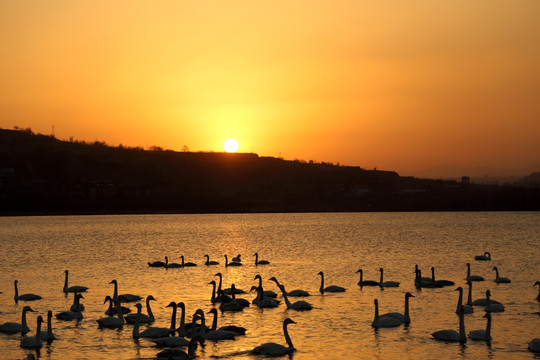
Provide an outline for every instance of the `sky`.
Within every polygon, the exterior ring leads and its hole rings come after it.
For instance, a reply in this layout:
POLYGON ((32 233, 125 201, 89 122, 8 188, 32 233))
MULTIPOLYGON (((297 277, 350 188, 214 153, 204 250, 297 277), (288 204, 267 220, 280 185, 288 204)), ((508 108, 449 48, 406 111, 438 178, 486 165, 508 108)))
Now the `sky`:
POLYGON ((149 1, 133 0, 62 0, 32 1, 0 1, 0 128, 30 128, 36 133, 52 134, 63 140, 103 141, 111 145, 159 147, 180 151, 186 146, 192 151, 223 151, 223 141, 232 137, 241 144, 238 151, 276 157, 398 171, 399 175, 420 176, 478 175, 473 172, 495 175, 524 175, 540 170, 540 0, 388 0, 378 1, 172 0, 149 1))

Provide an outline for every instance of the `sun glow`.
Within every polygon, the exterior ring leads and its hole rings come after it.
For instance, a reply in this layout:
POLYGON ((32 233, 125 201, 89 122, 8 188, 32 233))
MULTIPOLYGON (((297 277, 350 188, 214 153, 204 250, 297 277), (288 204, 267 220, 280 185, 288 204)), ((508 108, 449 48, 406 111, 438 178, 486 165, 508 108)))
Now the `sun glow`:
POLYGON ((237 140, 230 138, 226 140, 223 145, 225 151, 231 153, 233 153, 237 151, 239 147, 239 144, 237 140))

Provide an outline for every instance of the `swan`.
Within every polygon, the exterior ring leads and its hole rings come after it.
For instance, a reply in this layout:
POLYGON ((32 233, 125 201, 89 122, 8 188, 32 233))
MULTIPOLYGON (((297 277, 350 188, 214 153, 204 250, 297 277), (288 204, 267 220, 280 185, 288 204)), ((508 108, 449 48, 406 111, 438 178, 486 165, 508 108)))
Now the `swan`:
MULTIPOLYGON (((171 328, 157 327, 148 327, 143 331, 139 333, 140 322, 136 318, 134 325, 132 333, 132 337, 135 339, 141 338, 159 338, 166 337, 170 334, 175 332, 174 325, 173 321, 171 321, 171 328)), ((173 313, 173 320, 176 310, 176 303, 172 302, 171 304, 174 304, 173 313)), ((139 303, 134 305, 138 310, 143 306, 139 303)))
POLYGON ((476 275, 471 275, 471 267, 470 263, 467 263, 467 276, 465 280, 472 281, 484 281, 484 279, 482 276, 476 275))
MULTIPOLYGON (((246 328, 234 325, 225 325, 227 326, 222 326, 218 329, 221 330, 230 331, 234 332, 238 335, 245 335, 246 331, 246 328)), ((214 315, 212 325, 210 329, 212 331, 217 329, 217 309, 213 308, 207 313, 211 313, 214 315)))
POLYGON ((414 281, 416 289, 427 288, 439 288, 443 287, 443 285, 439 283, 434 282, 430 276, 430 278, 422 277, 422 274, 421 270, 417 269, 416 272, 415 283, 414 281))
POLYGON ((252 286, 251 290, 249 291, 255 290, 257 291, 257 295, 255 299, 252 302, 260 308, 274 308, 278 306, 279 305, 279 301, 275 299, 263 296, 262 289, 257 287, 258 286, 252 286))
POLYGON ((46 331, 42 331, 40 332, 40 336, 41 340, 51 341, 56 339, 56 337, 52 331, 52 322, 53 312, 50 310, 48 310, 47 317, 47 329, 46 331))
POLYGON ((204 255, 205 259, 206 257, 205 265, 210 266, 215 265, 219 265, 219 262, 215 261, 210 261, 210 259, 209 255, 204 255))
POLYGON ((30 301, 39 300, 43 298, 39 295, 33 294, 34 293, 29 293, 21 295, 19 295, 18 290, 18 280, 14 280, 15 293, 14 298, 16 304, 19 300, 24 301, 30 301))
POLYGON ((371 326, 375 328, 384 327, 395 327, 401 325, 403 322, 393 317, 389 316, 381 317, 379 316, 378 299, 374 299, 375 310, 374 319, 371 325, 371 326))
MULTIPOLYGON (((306 291, 298 289, 295 290, 294 290, 287 292, 287 294, 290 297, 303 297, 310 296, 310 293, 306 291)), ((278 287, 279 288, 281 284, 278 281, 276 277, 272 277, 268 280, 274 281, 278 287)))
MULTIPOLYGON (((207 340, 215 341, 224 340, 231 340, 235 338, 238 334, 235 332, 227 330, 217 329, 217 311, 214 307, 209 313, 214 313, 214 318, 212 327, 209 331, 199 335, 203 336, 207 340)), ((205 329, 205 319, 204 312, 200 309, 196 309, 198 310, 194 313, 198 315, 201 320, 201 329, 205 329)))
POLYGON ((500 304, 500 302, 493 300, 490 298, 491 294, 490 290, 486 290, 486 296, 485 298, 477 299, 472 302, 472 305, 477 306, 487 306, 490 304, 500 304))
POLYGON ((126 323, 130 324, 134 324, 134 322, 138 319, 140 324, 141 323, 151 323, 155 321, 155 318, 151 309, 150 302, 151 301, 156 301, 156 300, 152 295, 148 295, 146 299, 146 306, 147 314, 142 314, 141 310, 142 308, 138 308, 138 310, 137 314, 130 314, 125 317, 125 319, 126 323))
POLYGON ((459 291, 458 303, 457 304, 456 313, 459 314, 460 309, 463 308, 464 315, 465 314, 469 314, 474 312, 474 310, 473 306, 469 305, 463 305, 463 288, 461 287, 459 287, 455 289, 455 291, 459 291))
POLYGON ((538 294, 536 298, 537 301, 540 301, 540 281, 536 281, 533 286, 533 287, 537 285, 539 286, 539 290, 538 294))
POLYGON ((30 330, 27 324, 27 318, 26 314, 28 311, 32 312, 36 312, 29 307, 30 306, 25 306, 22 310, 22 314, 21 323, 9 322, 3 323, 5 324, 0 325, 0 332, 9 333, 18 333, 25 334, 29 332, 30 330))
POLYGON ((400 283, 395 281, 388 281, 384 282, 383 279, 383 272, 384 272, 383 268, 381 268, 379 269, 380 273, 380 276, 379 287, 383 288, 384 287, 399 287, 400 283))
POLYGON ((535 338, 529 343, 528 344, 528 350, 532 352, 540 352, 540 338, 535 338))
MULTIPOLYGON (((84 317, 81 311, 77 309, 77 310, 74 311, 70 310, 61 312, 55 315, 55 317, 59 320, 80 320, 84 317)), ((79 305, 79 301, 84 298, 82 294, 76 294, 75 297, 74 305, 79 305)))
POLYGON ((37 323, 36 336, 22 337, 20 341, 20 347, 27 348, 41 348, 43 345, 42 341, 40 337, 41 329, 41 324, 43 323, 43 319, 41 315, 40 314, 37 318, 37 323))
POLYGON ((364 270, 360 269, 355 273, 360 273, 360 279, 357 284, 362 287, 365 286, 378 286, 379 284, 379 282, 371 280, 363 280, 363 271, 364 270))
POLYGON ((250 352, 251 354, 271 356, 281 356, 292 353, 296 350, 293 345, 288 332, 287 326, 290 324, 297 324, 289 318, 286 318, 283 322, 283 331, 286 342, 288 346, 283 345, 271 342, 260 345, 254 348, 250 352))
POLYGON ((468 281, 466 283, 468 286, 468 292, 467 301, 466 305, 470 306, 474 305, 472 303, 472 282, 468 281))
POLYGON ((120 299, 117 298, 116 301, 117 317, 113 317, 111 316, 103 318, 96 320, 98 323, 98 327, 101 328, 119 328, 123 327, 124 323, 124 321, 123 312, 120 299))
POLYGON ((208 283, 212 285, 212 291, 211 300, 212 304, 214 304, 220 302, 229 302, 232 300, 228 295, 224 295, 222 290, 217 289, 217 292, 216 289, 216 282, 213 280, 208 283))
POLYGON ((114 289, 113 298, 112 296, 113 301, 116 301, 116 299, 120 299, 123 302, 133 302, 141 300, 142 298, 141 296, 130 294, 124 294, 118 295, 118 284, 117 280, 113 280, 109 283, 114 285, 114 289))
POLYGON ((488 341, 492 340, 491 333, 491 314, 488 310, 483 317, 487 318, 487 322, 486 329, 474 330, 469 332, 469 338, 473 340, 486 341, 490 342, 488 341))
POLYGON ((73 303, 70 308, 70 311, 79 312, 81 312, 85 310, 85 306, 81 303, 80 302, 81 297, 78 296, 79 294, 75 292, 74 295, 73 303))
POLYGON ((156 346, 163 347, 177 347, 188 346, 190 342, 190 341, 184 338, 185 337, 175 336, 165 336, 167 337, 154 338, 148 339, 156 344, 156 346))
POLYGON ((491 296, 490 290, 486 290, 486 296, 487 304, 484 309, 487 312, 501 312, 505 311, 505 309, 504 305, 496 301, 490 299, 490 294, 491 296))
POLYGON ((169 261, 168 256, 165 256, 165 267, 166 269, 171 268, 181 268, 182 266, 181 264, 175 263, 169 263, 169 261))
POLYGON ((225 265, 226 267, 235 266, 242 266, 241 262, 236 262, 234 261, 230 263, 229 264, 227 255, 224 255, 225 259, 225 265))
POLYGON ((222 301, 221 305, 220 306, 220 310, 225 311, 229 311, 234 312, 243 311, 244 308, 250 306, 250 302, 248 300, 235 297, 235 291, 234 293, 235 285, 233 284, 232 283, 231 287, 233 290, 231 295, 232 297, 233 298, 228 301, 222 301))
MULTIPOLYGON (((219 277, 219 284, 216 291, 218 294, 221 293, 228 295, 231 295, 232 291, 232 287, 228 288, 222 289, 222 274, 219 272, 214 275, 219 277)), ((234 291, 237 294, 244 294, 245 292, 244 290, 237 288, 235 288, 234 291)))
POLYGON ((241 262, 241 256, 239 253, 237 256, 232 258, 232 262, 241 262))
POLYGON ((79 293, 84 292, 88 290, 88 287, 75 285, 70 287, 68 285, 68 277, 69 271, 67 270, 65 270, 65 278, 63 290, 64 293, 79 293))
POLYGON ((160 352, 156 355, 157 359, 165 359, 186 360, 190 360, 196 358, 196 354, 195 352, 199 343, 202 346, 204 346, 204 338, 200 336, 195 336, 189 341, 188 346, 188 352, 186 353, 179 349, 166 349, 160 352))
POLYGON ((432 278, 431 278, 434 284, 439 285, 442 287, 447 286, 451 286, 455 285, 455 282, 448 280, 435 280, 435 271, 434 267, 431 267, 432 278))
POLYGON ((185 321, 185 315, 186 313, 185 308, 185 304, 182 302, 178 302, 177 305, 177 310, 179 307, 181 311, 180 318, 180 324, 178 328, 175 330, 177 331, 179 336, 184 337, 186 336, 186 332, 185 327, 186 326, 185 321))
POLYGON ((407 325, 410 324, 409 302, 409 298, 415 296, 408 292, 405 295, 404 312, 403 314, 398 312, 385 313, 385 314, 379 316, 380 318, 385 317, 391 317, 398 320, 407 325))
POLYGON ((437 340, 449 342, 462 342, 462 343, 466 342, 465 328, 464 321, 464 315, 462 309, 460 309, 459 314, 459 333, 454 330, 440 330, 432 333, 431 335, 437 340))
POLYGON ((184 257, 185 256, 181 255, 181 266, 184 267, 193 267, 198 265, 192 262, 184 262, 184 257))
POLYGON ((287 307, 287 309, 290 309, 300 311, 304 311, 313 309, 313 305, 305 301, 301 300, 291 304, 291 303, 288 298, 288 296, 285 290, 285 286, 283 285, 279 285, 279 287, 281 291, 287 307))
POLYGON ((259 279, 259 283, 258 287, 262 290, 263 294, 263 297, 277 298, 277 294, 274 291, 270 290, 263 290, 262 282, 262 278, 260 274, 257 274, 254 279, 255 280, 259 279))
POLYGON ((256 267, 258 265, 265 265, 270 264, 270 262, 266 260, 258 260, 258 253, 256 253, 254 254, 255 258, 255 263, 256 267))
POLYGON ((321 271, 317 274, 321 276, 321 284, 319 290, 322 293, 320 294, 324 294, 326 292, 344 292, 347 290, 344 288, 339 286, 333 285, 329 285, 331 286, 324 287, 324 273, 321 271))
MULTIPOLYGON (((108 308, 104 313, 109 316, 116 315, 118 312, 116 307, 113 307, 113 302, 112 298, 108 295, 105 297, 104 304, 108 302, 109 302, 109 304, 108 308)), ((125 307, 122 307, 122 310, 123 314, 126 314, 131 312, 131 310, 125 307)))
POLYGON ((499 271, 497 267, 495 265, 491 270, 496 272, 496 277, 494 281, 498 284, 501 283, 511 283, 511 280, 508 278, 504 277, 500 277, 499 275, 499 271))
POLYGON ((482 255, 479 255, 475 256, 474 260, 485 261, 490 261, 491 259, 491 257, 490 252, 486 252, 482 255))
POLYGON ((165 267, 165 262, 161 261, 155 261, 153 262, 147 262, 148 266, 151 267, 165 267))

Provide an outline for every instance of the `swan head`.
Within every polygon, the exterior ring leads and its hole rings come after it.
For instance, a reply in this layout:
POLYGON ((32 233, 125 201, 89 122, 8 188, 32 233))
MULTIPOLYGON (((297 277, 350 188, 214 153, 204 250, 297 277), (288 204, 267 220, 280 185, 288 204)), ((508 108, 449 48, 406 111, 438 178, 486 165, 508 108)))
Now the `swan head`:
POLYGON ((284 325, 292 324, 296 324, 296 322, 289 318, 286 318, 283 323, 284 323, 284 325))
POLYGON ((193 317, 195 319, 199 319, 203 320, 205 318, 204 311, 201 309, 197 309, 194 314, 193 317))
POLYGON ((364 270, 360 269, 355 272, 357 273, 362 273, 363 271, 364 270))
POLYGON ((469 264, 468 262, 466 266, 469 268, 470 268, 471 264, 470 266, 470 262, 469 264))
POLYGON ((84 298, 82 294, 76 294, 76 298, 80 299, 84 299, 84 298))
POLYGON ((463 290, 463 288, 461 287, 456 288, 454 291, 457 291, 462 292, 463 290))
POLYGON ((382 267, 378 270, 382 273, 384 271, 382 267))
POLYGON ((208 283, 209 284, 215 286, 216 284, 217 283, 213 280, 208 283))
POLYGON ((497 271, 498 269, 495 265, 492 269, 492 271, 497 271))
POLYGON ((217 309, 215 308, 213 308, 209 310, 208 313, 209 314, 215 314, 213 315, 217 314, 217 309))
POLYGON ((138 310, 141 309, 142 309, 142 305, 139 303, 138 303, 134 305, 138 310))
POLYGON ((215 276, 222 277, 222 274, 219 272, 214 275, 215 276))
POLYGON ((16 285, 17 287, 18 281, 19 280, 14 280, 15 287, 16 285))
POLYGON ((491 295, 491 293, 489 289, 487 290, 486 291, 486 297, 492 296, 491 295))
POLYGON ((65 270, 64 273, 67 274, 70 272, 67 270, 65 270))
POLYGON ((414 295, 409 292, 408 291, 405 295, 406 298, 415 297, 414 295))
POLYGON ((270 280, 268 281, 272 281, 276 282, 277 285, 278 281, 276 278, 277 277, 272 277, 268 279, 270 280))
POLYGON ((490 311, 486 311, 484 316, 482 317, 485 318, 489 318, 487 319, 491 318, 491 313, 490 311))
POLYGON ((253 285, 250 289, 249 293, 250 292, 253 290, 257 290, 258 288, 258 287, 253 285))
POLYGON ((262 281, 262 278, 260 274, 257 274, 254 278, 254 280, 257 280, 258 279, 262 281))
POLYGON ((171 307, 176 308, 177 306, 178 305, 174 302, 170 302, 166 307, 171 307))
POLYGON ((377 305, 378 305, 378 299, 374 299, 374 304, 377 305))
POLYGON ((148 295, 146 300, 149 301, 157 301, 152 295, 148 295))
POLYGON ((37 322, 40 323, 44 323, 43 317, 40 315, 37 317, 37 322))
POLYGON ((533 287, 537 285, 540 285, 540 281, 536 281, 533 286, 533 287))
POLYGON ((115 279, 113 280, 108 284, 117 284, 117 280, 115 279))
POLYGON ((32 312, 36 312, 29 306, 25 306, 23 309, 23 312, 28 312, 28 311, 32 312))
POLYGON ((321 271, 317 274, 323 276, 324 275, 322 271, 321 271))

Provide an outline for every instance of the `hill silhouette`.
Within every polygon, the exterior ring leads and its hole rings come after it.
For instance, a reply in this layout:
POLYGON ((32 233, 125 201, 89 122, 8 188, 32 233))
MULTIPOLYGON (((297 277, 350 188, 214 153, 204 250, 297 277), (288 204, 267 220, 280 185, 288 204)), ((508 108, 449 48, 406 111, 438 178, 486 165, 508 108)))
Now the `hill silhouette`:
POLYGON ((35 134, 30 130, 12 130, 0 129, 0 213, 5 215, 22 214, 109 213, 155 213, 266 212, 349 211, 446 211, 469 210, 540 210, 540 191, 539 187, 517 186, 479 185, 449 181, 402 177, 394 171, 367 170, 357 167, 286 160, 249 153, 178 152, 156 148, 149 150, 108 146, 101 142, 90 143, 59 140, 51 136, 35 134))

